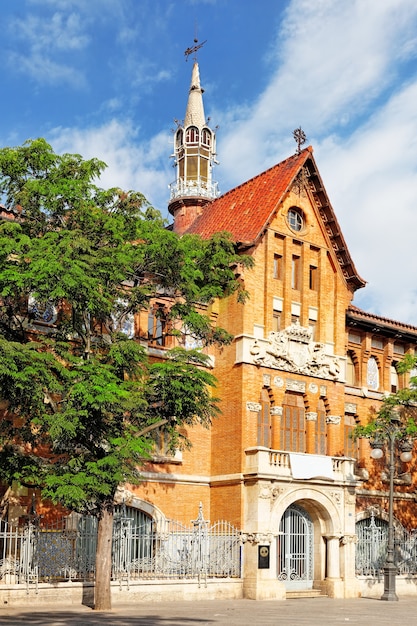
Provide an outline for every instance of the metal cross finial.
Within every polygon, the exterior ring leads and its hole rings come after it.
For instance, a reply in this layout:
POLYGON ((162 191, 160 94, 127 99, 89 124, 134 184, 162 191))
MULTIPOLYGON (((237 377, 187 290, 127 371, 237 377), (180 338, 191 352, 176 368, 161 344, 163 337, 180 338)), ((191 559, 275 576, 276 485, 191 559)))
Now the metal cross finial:
POLYGON ((306 135, 302 129, 301 126, 293 131, 293 136, 297 144, 297 153, 298 155, 301 151, 301 147, 306 141, 306 135))
POLYGON ((198 44, 198 39, 194 37, 194 46, 187 48, 184 54, 186 58, 186 61, 188 61, 188 57, 192 54, 194 54, 194 57, 193 57, 196 62, 197 58, 197 51, 205 44, 207 40, 203 41, 202 43, 198 44))

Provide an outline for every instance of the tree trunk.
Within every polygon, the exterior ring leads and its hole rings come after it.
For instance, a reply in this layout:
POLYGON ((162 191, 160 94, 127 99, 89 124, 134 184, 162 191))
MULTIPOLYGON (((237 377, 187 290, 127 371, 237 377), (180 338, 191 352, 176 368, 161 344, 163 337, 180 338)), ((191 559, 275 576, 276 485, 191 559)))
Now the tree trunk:
POLYGON ((96 553, 95 590, 95 599, 94 610, 105 611, 111 609, 111 585, 112 553, 113 517, 113 510, 105 508, 98 522, 97 548, 96 553))

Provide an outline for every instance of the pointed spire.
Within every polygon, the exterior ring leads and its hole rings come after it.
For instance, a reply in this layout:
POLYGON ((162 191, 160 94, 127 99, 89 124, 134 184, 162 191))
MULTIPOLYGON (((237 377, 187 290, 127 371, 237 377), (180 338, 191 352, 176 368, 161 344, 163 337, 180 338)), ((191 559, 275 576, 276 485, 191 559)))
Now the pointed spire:
POLYGON ((194 125, 201 129, 205 124, 204 108, 202 95, 204 91, 201 87, 200 83, 199 68, 198 63, 194 62, 188 100, 184 122, 184 127, 194 125))
MULTIPOLYGON (((212 179, 212 169, 216 161, 216 141, 215 132, 206 124, 203 101, 203 90, 200 83, 199 67, 196 58, 194 61, 184 123, 178 123, 174 138, 174 153, 176 173, 176 181, 170 184, 170 201, 168 207, 169 211, 174 217, 174 229, 180 233, 185 232, 202 211, 204 206, 219 195, 217 185, 212 179)), ((189 54, 196 50, 191 48, 189 54)))

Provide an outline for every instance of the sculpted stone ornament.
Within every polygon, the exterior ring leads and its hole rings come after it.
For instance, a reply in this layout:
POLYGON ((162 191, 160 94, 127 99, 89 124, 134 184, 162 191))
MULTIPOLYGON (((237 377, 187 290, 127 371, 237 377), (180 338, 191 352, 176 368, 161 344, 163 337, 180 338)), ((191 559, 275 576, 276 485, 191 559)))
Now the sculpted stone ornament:
POLYGON ((260 403, 252 402, 248 401, 247 403, 246 401, 246 407, 248 411, 255 412, 259 412, 262 410, 262 406, 260 403))
POLYGON ((260 544, 258 543, 267 544, 271 544, 273 540, 274 536, 270 531, 265 533, 243 533, 241 537, 242 543, 246 543, 246 542, 254 544, 260 544))
POLYGON ((340 377, 340 366, 338 357, 327 354, 325 344, 312 341, 312 328, 302 327, 297 321, 282 331, 271 331, 268 337, 268 343, 265 347, 255 342, 252 348, 251 353, 255 364, 291 372, 314 376, 320 378, 337 381, 340 377))
POLYGON ((353 544, 357 544, 358 542, 358 536, 356 535, 345 535, 340 538, 340 543, 344 545, 353 544))

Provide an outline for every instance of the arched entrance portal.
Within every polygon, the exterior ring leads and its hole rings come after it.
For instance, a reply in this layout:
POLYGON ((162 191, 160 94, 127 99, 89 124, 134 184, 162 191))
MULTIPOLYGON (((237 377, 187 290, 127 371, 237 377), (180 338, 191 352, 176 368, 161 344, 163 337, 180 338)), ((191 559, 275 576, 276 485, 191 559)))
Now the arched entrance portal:
POLYGON ((282 581, 287 589, 310 589, 313 585, 313 575, 314 569, 313 556, 314 534, 313 523, 307 511, 301 506, 294 504, 285 510, 280 525, 278 539, 278 579, 282 581))

